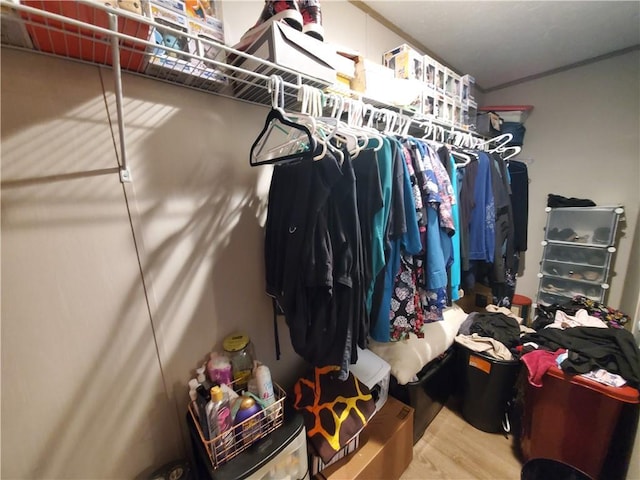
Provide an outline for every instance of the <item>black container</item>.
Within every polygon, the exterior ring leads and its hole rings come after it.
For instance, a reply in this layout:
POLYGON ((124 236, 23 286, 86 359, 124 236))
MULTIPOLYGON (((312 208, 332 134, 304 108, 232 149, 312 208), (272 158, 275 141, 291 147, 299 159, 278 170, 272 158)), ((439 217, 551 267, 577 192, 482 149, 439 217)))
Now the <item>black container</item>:
POLYGON ((422 437, 428 425, 432 422, 455 389, 455 361, 454 349, 451 347, 441 355, 429 363, 417 374, 418 380, 404 385, 399 385, 395 377, 391 376, 389 394, 395 398, 414 408, 414 417, 413 440, 414 445, 422 437))
POLYGON ((485 354, 473 351, 457 343, 456 350, 462 405, 462 414, 465 420, 476 428, 486 432, 494 433, 504 431, 503 426, 508 404, 512 398, 516 382, 521 367, 520 360, 499 360, 485 354))
POLYGON ((593 480, 592 477, 569 465, 555 460, 543 458, 536 458, 526 462, 521 471, 521 480, 593 480))

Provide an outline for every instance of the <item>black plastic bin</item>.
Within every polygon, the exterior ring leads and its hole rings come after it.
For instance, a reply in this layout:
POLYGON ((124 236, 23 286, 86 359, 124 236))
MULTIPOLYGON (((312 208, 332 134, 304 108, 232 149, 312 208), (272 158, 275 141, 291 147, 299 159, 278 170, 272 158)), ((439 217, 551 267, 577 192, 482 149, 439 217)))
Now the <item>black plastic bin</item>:
POLYGON ((525 463, 521 471, 521 480, 594 480, 583 472, 565 463, 551 459, 543 458, 532 459, 525 463))
POLYGON ((508 403, 512 399, 516 382, 521 366, 520 360, 499 360, 479 352, 473 351, 459 344, 456 344, 460 383, 459 387, 462 403, 462 414, 465 420, 476 428, 486 432, 493 433, 503 431, 503 423, 507 410, 508 403))

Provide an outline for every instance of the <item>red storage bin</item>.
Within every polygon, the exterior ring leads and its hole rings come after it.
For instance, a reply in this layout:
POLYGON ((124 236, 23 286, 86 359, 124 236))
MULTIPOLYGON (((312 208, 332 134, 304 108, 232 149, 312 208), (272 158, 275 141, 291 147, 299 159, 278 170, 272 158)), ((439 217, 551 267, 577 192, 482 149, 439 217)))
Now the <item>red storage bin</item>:
POLYGON ((556 460, 575 467, 595 479, 610 479, 616 477, 603 470, 607 456, 614 448, 618 451, 626 449, 630 455, 631 445, 619 445, 622 435, 618 433, 624 409, 633 408, 635 415, 625 415, 625 419, 634 418, 630 425, 625 425, 629 437, 633 438, 637 421, 637 405, 640 401, 638 390, 628 386, 618 388, 612 387, 578 376, 567 375, 556 367, 551 367, 543 378, 543 386, 538 388, 527 383, 524 394, 522 426, 520 445, 525 460, 537 458, 546 458, 556 460))
MULTIPOLYGON (((104 35, 85 28, 80 28, 67 23, 55 20, 51 20, 37 14, 21 13, 26 22, 26 26, 35 48, 41 51, 108 65, 112 65, 111 39, 109 35, 104 35)), ((22 0, 22 4, 108 29, 109 21, 107 12, 93 6, 68 0, 22 0)), ((132 42, 120 41, 120 60, 122 68, 140 72, 144 71, 144 61, 145 45, 132 42)), ((118 19, 118 32, 145 40, 149 37, 149 25, 120 15, 118 19)))

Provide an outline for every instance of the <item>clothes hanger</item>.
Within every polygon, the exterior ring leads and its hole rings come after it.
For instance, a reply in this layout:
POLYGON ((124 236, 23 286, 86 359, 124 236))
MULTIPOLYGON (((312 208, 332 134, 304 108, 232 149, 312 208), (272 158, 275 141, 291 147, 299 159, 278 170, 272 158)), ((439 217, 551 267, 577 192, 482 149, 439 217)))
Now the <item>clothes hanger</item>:
POLYGON ((432 136, 435 125, 433 124, 431 119, 429 118, 427 122, 422 123, 420 126, 424 128, 424 133, 422 137, 421 138, 425 140, 429 139, 432 136))
POLYGON ((371 125, 372 120, 378 110, 370 104, 363 103, 360 115, 356 121, 354 126, 356 130, 364 132, 368 139, 367 146, 371 140, 375 140, 376 144, 372 147, 375 152, 379 151, 383 146, 383 139, 379 132, 371 125), (369 116, 366 122, 365 121, 368 112, 369 116))
POLYGON ((488 147, 492 144, 498 142, 493 148, 487 148, 487 152, 491 153, 502 148, 507 146, 508 143, 512 141, 513 137, 513 133, 505 133, 492 138, 483 142, 480 142, 478 146, 481 147, 485 146, 488 147))
POLYGON ((339 146, 345 145, 351 156, 353 158, 357 157, 362 148, 359 142, 358 137, 348 125, 348 124, 341 120, 346 102, 344 97, 340 96, 336 96, 334 99, 335 101, 331 116, 333 117, 332 119, 335 123, 335 127, 328 138, 338 142, 339 146))
POLYGON ((471 156, 461 152, 453 150, 450 150, 450 154, 454 157, 454 162, 456 158, 460 158, 464 161, 460 163, 459 162, 455 162, 458 167, 464 167, 468 165, 472 160, 471 156))
POLYGON ((505 147, 497 152, 501 154, 510 150, 513 150, 513 152, 506 156, 501 156, 501 158, 505 161, 507 161, 512 158, 521 153, 523 147, 519 146, 507 146, 509 147, 505 147))
POLYGON ((312 128, 305 124, 297 122, 288 117, 283 108, 284 104, 284 91, 282 87, 282 79, 275 75, 270 78, 269 89, 272 95, 272 107, 268 114, 263 128, 252 145, 250 151, 250 166, 254 166, 285 163, 291 160, 307 160, 313 158, 317 146, 313 136, 315 125, 310 124, 312 128), (279 133, 281 138, 274 138, 274 133, 279 133))

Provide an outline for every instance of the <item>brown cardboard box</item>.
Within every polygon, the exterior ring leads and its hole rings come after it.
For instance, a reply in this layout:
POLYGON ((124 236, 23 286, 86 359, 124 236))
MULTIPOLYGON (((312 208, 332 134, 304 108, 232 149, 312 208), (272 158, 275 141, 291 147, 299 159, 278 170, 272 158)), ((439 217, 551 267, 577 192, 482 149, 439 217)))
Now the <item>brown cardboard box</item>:
POLYGON ((373 480, 377 479, 384 480, 398 479, 409 465, 413 457, 413 409, 393 397, 389 397, 386 403, 373 417, 360 434, 360 448, 338 462, 326 468, 317 475, 315 479, 336 480, 373 480))
POLYGON ((466 291, 463 297, 455 302, 467 313, 474 312, 486 312, 486 306, 494 302, 492 300, 493 297, 491 288, 479 283, 475 283, 473 291, 466 291))

